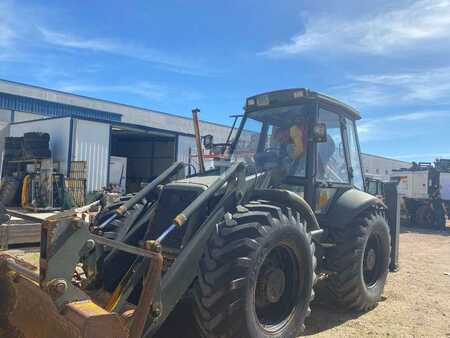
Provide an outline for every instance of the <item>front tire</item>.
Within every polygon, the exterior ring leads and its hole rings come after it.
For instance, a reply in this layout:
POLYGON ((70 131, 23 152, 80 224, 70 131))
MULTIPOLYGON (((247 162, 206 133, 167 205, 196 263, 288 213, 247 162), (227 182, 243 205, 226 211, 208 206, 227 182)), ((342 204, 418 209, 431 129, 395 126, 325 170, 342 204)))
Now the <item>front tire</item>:
POLYGON ((290 338, 295 337, 304 327, 304 320, 310 313, 309 303, 314 298, 313 287, 315 279, 315 266, 314 247, 305 225, 299 214, 293 214, 292 210, 258 202, 252 202, 233 215, 227 214, 224 222, 218 225, 217 231, 212 237, 201 261, 199 277, 194 289, 195 307, 195 316, 202 334, 206 337, 290 338))
POLYGON ((387 277, 390 260, 390 232, 383 212, 379 210, 368 210, 358 217, 346 228, 332 232, 336 246, 328 251, 327 258, 328 266, 335 274, 330 276, 328 287, 337 304, 346 310, 367 311, 375 307, 381 298, 387 277))
POLYGON ((446 212, 445 208, 442 203, 443 202, 437 201, 431 201, 430 204, 424 204, 418 207, 415 213, 415 217, 416 223, 419 227, 431 229, 445 229, 446 225, 446 212))

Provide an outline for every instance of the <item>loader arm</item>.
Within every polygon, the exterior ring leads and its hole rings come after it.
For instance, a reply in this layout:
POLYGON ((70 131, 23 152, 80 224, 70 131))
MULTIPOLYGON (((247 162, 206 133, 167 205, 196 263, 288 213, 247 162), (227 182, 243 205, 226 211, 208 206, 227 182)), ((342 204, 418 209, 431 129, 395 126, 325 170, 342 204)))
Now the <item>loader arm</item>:
POLYGON ((107 337, 128 338, 149 337, 154 334, 189 288, 197 274, 197 266, 203 252, 205 244, 216 225, 228 210, 236 206, 246 196, 245 169, 243 163, 237 162, 216 179, 211 185, 174 218, 173 223, 157 238, 144 241, 140 247, 104 237, 99 227, 93 228, 81 218, 69 212, 46 220, 41 227, 41 255, 39 272, 28 264, 9 256, 0 256, 0 290, 14 301, 3 302, 6 309, 0 309, 0 313, 7 313, 11 326, 17 328, 27 337, 60 337, 92 338, 107 337), (77 278, 77 269, 81 258, 90 255, 95 258, 94 266, 104 257, 102 250, 107 247, 134 255, 136 259, 113 292, 109 293, 102 289, 97 290, 87 287, 77 278), (163 258, 161 251, 161 244, 170 233, 178 231, 194 212, 203 207, 204 203, 219 192, 221 197, 216 206, 179 254, 169 270, 162 276, 163 258), (138 304, 128 303, 127 298, 137 285, 142 285, 138 304))
MULTIPOLYGON (((80 212, 87 211, 89 207, 82 210, 75 209, 58 214, 49 218, 42 223, 41 232, 40 270, 10 256, 0 255, 0 292, 9 298, 1 304, 0 313, 1 319, 8 319, 8 323, 0 323, 8 329, 18 330, 26 337, 65 337, 70 338, 74 337, 93 338, 99 337, 136 338, 141 337, 148 318, 158 315, 153 309, 155 294, 159 292, 163 260, 159 244, 152 241, 145 241, 142 247, 133 246, 100 235, 102 230, 91 231, 90 225, 77 216, 80 212), (103 306, 104 302, 89 290, 82 289, 80 281, 73 280, 81 257, 93 251, 101 251, 104 246, 133 254, 146 260, 138 272, 144 277, 140 300, 136 306, 129 306, 126 313, 109 312, 103 306)), ((121 208, 100 227, 106 225, 156 188, 158 184, 165 182, 179 173, 185 166, 180 162, 176 162, 121 208)))

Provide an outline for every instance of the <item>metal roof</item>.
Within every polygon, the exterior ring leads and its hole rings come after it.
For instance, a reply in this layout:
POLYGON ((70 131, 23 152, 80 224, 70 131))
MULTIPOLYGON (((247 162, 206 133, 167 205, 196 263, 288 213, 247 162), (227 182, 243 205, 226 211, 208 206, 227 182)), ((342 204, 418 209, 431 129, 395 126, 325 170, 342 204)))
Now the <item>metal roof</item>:
MULTIPOLYGON (((94 112, 122 115, 122 119, 118 121, 126 120, 126 115, 130 113, 132 114, 136 112, 150 114, 161 120, 166 120, 167 118, 174 119, 173 123, 180 121, 191 121, 190 117, 183 116, 174 114, 117 102, 62 91, 3 79, 0 79, 0 93, 2 93, 40 100, 44 102, 51 102, 82 108, 94 112)), ((201 123, 206 125, 229 129, 231 125, 200 120, 201 123)), ((84 115, 81 117, 98 118, 103 119, 101 114, 93 116, 88 116, 84 115)), ((48 115, 51 116, 61 116, 59 115, 48 115)), ((111 121, 116 121, 116 118, 111 121)))
POLYGON ((255 103, 263 97, 267 97, 270 101, 270 105, 276 105, 280 106, 285 105, 301 104, 313 100, 318 100, 326 105, 330 105, 350 115, 354 119, 360 119, 361 117, 359 112, 350 106, 330 96, 318 92, 312 91, 307 88, 293 88, 289 89, 273 91, 260 94, 247 98, 245 109, 247 111, 252 111, 260 109, 264 109, 264 105, 260 105, 248 106, 249 100, 254 100, 255 103))
POLYGON ((33 113, 46 116, 55 117, 71 116, 74 117, 83 117, 92 118, 109 121, 121 121, 122 114, 120 114, 104 111, 82 107, 44 100, 17 95, 14 95, 0 92, 0 108, 24 112, 33 113))

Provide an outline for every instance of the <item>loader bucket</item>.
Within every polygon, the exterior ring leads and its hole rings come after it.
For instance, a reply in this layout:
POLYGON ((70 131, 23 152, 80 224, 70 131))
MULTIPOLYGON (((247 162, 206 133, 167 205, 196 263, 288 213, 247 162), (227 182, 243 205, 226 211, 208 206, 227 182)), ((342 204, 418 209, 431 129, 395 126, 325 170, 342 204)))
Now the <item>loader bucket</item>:
MULTIPOLYGON (((70 303, 65 305, 63 311, 58 311, 49 294, 45 292, 39 287, 39 283, 14 270, 7 264, 14 258, 1 255, 0 260, 0 337, 47 338, 96 338, 105 337, 124 338, 129 337, 128 330, 125 319, 115 313, 108 312, 90 300, 70 303)), ((20 265, 24 262, 15 261, 20 265)))

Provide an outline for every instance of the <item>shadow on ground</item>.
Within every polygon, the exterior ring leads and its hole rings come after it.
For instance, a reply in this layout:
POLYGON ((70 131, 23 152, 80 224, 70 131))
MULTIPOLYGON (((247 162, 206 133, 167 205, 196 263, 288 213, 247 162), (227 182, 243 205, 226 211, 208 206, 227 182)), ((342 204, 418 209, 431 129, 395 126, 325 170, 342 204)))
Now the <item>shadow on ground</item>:
POLYGON ((302 336, 309 336, 320 333, 341 325, 346 322, 357 318, 364 314, 363 312, 344 311, 331 301, 332 297, 326 287, 324 280, 318 282, 315 288, 317 297, 311 306, 312 313, 305 321, 306 329, 302 336))
MULTIPOLYGON (((302 336, 310 336, 333 328, 346 322, 357 318, 364 313, 360 313, 348 312, 337 309, 329 300, 329 296, 323 286, 319 286, 320 290, 316 289, 319 296, 312 305, 312 311, 311 316, 306 319, 306 329, 302 336)), ((198 338, 195 324, 195 320, 192 314, 192 308, 187 304, 179 304, 175 312, 173 312, 154 338, 198 338)))

